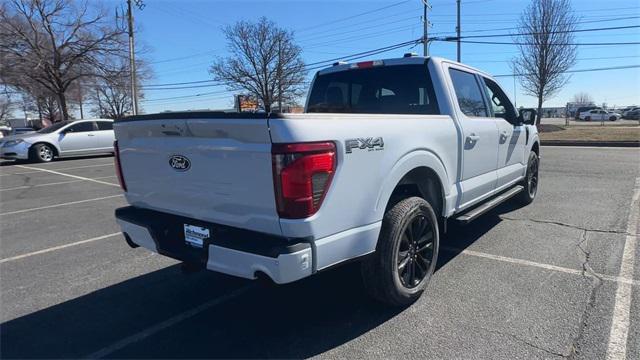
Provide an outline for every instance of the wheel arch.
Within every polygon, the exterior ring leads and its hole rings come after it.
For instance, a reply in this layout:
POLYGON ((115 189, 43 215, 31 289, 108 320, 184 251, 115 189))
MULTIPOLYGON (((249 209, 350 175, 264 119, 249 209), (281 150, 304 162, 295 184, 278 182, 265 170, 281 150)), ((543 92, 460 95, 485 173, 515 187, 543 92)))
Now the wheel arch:
POLYGON ((50 142, 40 140, 30 145, 29 150, 30 150, 37 145, 42 144, 46 145, 52 148, 55 157, 59 157, 60 156, 60 152, 59 148, 50 142))
POLYGON ((438 216, 445 216, 447 209, 446 201, 449 194, 447 183, 449 185, 448 176, 442 161, 434 154, 428 151, 416 151, 406 155, 396 163, 386 180, 377 200, 376 210, 382 216, 390 206, 392 206, 394 201, 410 196, 419 196, 430 202, 438 216))
POLYGON ((540 144, 537 138, 533 143, 531 151, 535 152, 536 154, 536 155, 540 156, 540 144))

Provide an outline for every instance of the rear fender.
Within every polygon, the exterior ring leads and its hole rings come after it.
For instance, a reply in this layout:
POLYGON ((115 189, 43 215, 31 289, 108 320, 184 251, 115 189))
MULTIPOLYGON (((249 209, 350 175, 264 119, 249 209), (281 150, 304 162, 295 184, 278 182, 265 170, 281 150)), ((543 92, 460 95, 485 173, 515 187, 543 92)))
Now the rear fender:
POLYGON ((399 159, 390 171, 390 175, 385 180, 377 198, 375 211, 378 218, 383 218, 385 209, 393 191, 403 177, 413 169, 421 167, 425 167, 434 171, 438 177, 442 186, 442 193, 444 196, 441 215, 446 216, 447 210, 447 200, 450 196, 450 181, 446 170, 441 160, 432 152, 425 149, 421 149, 410 152, 399 159))

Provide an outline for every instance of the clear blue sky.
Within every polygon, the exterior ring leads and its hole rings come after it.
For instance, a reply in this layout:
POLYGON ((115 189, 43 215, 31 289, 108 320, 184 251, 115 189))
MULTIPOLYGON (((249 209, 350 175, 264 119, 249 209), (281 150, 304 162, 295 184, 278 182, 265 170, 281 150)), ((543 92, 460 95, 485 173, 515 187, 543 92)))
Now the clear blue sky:
MULTIPOLYGON (((339 1, 304 0, 293 1, 273 0, 254 1, 236 0, 232 1, 146 0, 144 9, 135 11, 137 25, 140 29, 139 40, 149 49, 144 55, 152 65, 155 77, 148 83, 155 84, 185 82, 211 79, 208 69, 214 57, 226 55, 226 42, 220 30, 222 26, 241 20, 254 20, 264 15, 284 28, 293 30, 297 41, 303 49, 304 61, 311 63, 347 55, 419 38, 422 33, 422 6, 420 0, 356 1, 349 0, 339 1)), ((546 102, 544 106, 562 106, 578 92, 584 91, 590 94, 598 104, 605 102, 610 106, 617 105, 640 104, 640 68, 631 69, 580 73, 573 74, 569 84, 555 97, 546 102)), ((462 0, 462 33, 468 35, 502 33, 510 32, 529 0, 462 0)), ((172 110, 231 108, 233 103, 231 93, 225 92, 225 87, 204 87, 178 90, 147 90, 142 105, 145 112, 172 110), (158 100, 169 97, 182 97, 178 99, 158 100), (197 97, 188 97, 196 94, 204 94, 197 97)), ((573 4, 575 11, 581 18, 581 29, 619 26, 640 25, 640 0, 610 0, 606 1, 576 0, 573 4)), ((574 69, 585 69, 640 64, 640 45, 618 46, 579 46, 578 61, 574 69)), ((516 53, 516 46, 508 45, 462 44, 462 61, 495 75, 511 73, 509 62, 516 53)), ((433 0, 429 18, 433 25, 429 31, 434 34, 451 35, 455 29, 456 11, 455 0, 433 0)), ((577 33, 576 42, 640 42, 640 28, 577 33)), ((455 59, 455 43, 434 42, 429 49, 432 55, 455 59)), ((418 45, 412 49, 408 47, 373 56, 370 58, 385 58, 398 57, 409 50, 422 54, 422 46, 418 45)), ((518 105, 533 106, 536 100, 523 94, 518 84, 516 96, 518 105)), ((513 78, 499 78, 503 86, 513 98, 514 85, 513 78)), ((510 41, 509 37, 492 40, 510 41)))

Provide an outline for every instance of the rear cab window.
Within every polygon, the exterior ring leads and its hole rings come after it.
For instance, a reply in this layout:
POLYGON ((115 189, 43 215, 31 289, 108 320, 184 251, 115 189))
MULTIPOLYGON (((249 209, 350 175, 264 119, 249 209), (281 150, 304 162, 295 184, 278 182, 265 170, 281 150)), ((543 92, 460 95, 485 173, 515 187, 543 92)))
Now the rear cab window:
POLYGON ((435 97, 432 84, 426 64, 379 66, 362 69, 354 69, 318 75, 314 82, 307 106, 307 113, 366 113, 389 114, 439 114, 439 109, 435 97))

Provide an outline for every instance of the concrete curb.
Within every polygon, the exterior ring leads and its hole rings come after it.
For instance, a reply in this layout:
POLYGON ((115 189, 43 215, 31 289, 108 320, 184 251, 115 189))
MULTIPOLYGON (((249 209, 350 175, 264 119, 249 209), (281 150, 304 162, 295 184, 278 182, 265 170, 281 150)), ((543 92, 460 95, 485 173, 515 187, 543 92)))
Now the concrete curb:
POLYGON ((636 141, 597 141, 575 140, 541 140, 541 146, 579 146, 602 147, 640 147, 640 140, 636 141))

